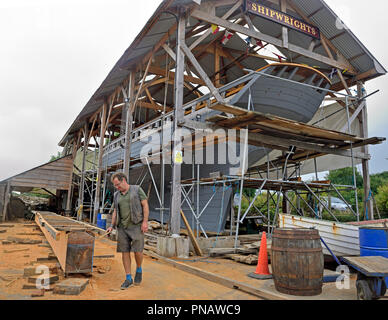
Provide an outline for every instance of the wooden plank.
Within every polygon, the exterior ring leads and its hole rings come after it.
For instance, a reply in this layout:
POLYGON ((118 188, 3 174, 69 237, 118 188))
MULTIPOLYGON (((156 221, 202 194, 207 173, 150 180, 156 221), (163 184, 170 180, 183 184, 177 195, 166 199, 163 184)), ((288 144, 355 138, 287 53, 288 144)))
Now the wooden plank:
MULTIPOLYGON (((312 136, 313 135, 320 138, 356 142, 362 140, 352 135, 346 134, 337 131, 324 129, 287 119, 267 114, 265 114, 255 111, 249 111, 245 109, 230 105, 226 104, 215 104, 209 108, 224 112, 233 114, 236 116, 244 116, 252 114, 255 115, 258 124, 262 126, 267 126, 273 129, 277 129, 288 132, 299 134, 303 133, 304 134, 312 136)), ((231 117, 230 121, 237 121, 232 119, 231 117)))
POLYGON ((363 270, 366 274, 367 275, 373 276, 375 274, 384 274, 381 276, 388 276, 388 258, 387 258, 380 256, 367 256, 363 257, 343 257, 344 260, 349 262, 350 264, 363 270))
POLYGON ((183 220, 185 225, 188 232, 189 237, 193 245, 193 247, 195 251, 198 256, 202 256, 203 254, 201 249, 198 243, 188 222, 182 210, 180 209, 181 216, 183 220))
POLYGON ((287 300, 287 298, 271 292, 263 288, 258 289, 258 288, 248 284, 241 282, 213 273, 206 271, 196 267, 192 266, 167 258, 161 256, 153 252, 145 250, 145 254, 173 266, 178 269, 200 277, 213 282, 224 286, 228 288, 233 289, 239 290, 243 292, 248 293, 265 300, 287 300))
MULTIPOLYGON (((71 263, 74 262, 75 256, 73 255, 77 253, 77 237, 83 236, 76 232, 70 232, 76 230, 71 228, 66 231, 60 231, 55 228, 49 221, 50 220, 61 219, 62 217, 64 221, 71 221, 77 224, 82 225, 75 220, 53 214, 48 214, 35 212, 35 221, 45 236, 58 260, 64 272, 74 272, 74 265, 71 263)), ((82 255, 82 262, 84 262, 86 258, 82 255)), ((79 272, 84 272, 83 270, 79 270, 79 272)))

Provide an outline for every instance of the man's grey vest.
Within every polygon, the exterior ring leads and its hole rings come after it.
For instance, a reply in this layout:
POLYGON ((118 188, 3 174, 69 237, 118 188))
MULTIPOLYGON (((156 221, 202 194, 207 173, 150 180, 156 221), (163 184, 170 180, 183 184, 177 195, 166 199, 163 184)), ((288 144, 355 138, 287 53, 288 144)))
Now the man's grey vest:
MULTIPOLYGON (((143 217, 143 212, 141 203, 140 198, 138 193, 139 189, 139 185, 130 185, 129 191, 130 201, 130 209, 131 219, 132 223, 137 224, 143 221, 144 215, 143 217)), ((116 212, 116 226, 119 226, 120 220, 120 215, 118 201, 120 193, 120 191, 116 191, 114 194, 114 204, 116 212)))

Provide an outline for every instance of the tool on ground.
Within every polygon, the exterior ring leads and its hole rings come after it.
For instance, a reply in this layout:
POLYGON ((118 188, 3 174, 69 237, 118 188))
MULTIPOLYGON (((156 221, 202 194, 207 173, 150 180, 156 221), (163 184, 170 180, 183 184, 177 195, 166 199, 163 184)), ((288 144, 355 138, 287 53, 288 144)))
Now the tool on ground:
POLYGON ((100 239, 107 235, 111 233, 110 231, 106 231, 104 234, 100 235, 97 239, 100 239))

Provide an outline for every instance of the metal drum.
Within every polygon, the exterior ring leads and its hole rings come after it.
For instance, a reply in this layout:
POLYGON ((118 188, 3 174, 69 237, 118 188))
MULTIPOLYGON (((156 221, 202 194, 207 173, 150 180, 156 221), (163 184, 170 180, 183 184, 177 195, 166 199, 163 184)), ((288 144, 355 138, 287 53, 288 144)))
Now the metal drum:
POLYGON ((322 290, 324 265, 324 258, 319 233, 317 230, 304 228, 279 228, 274 230, 271 249, 272 252, 271 259, 272 272, 276 290, 282 293, 299 296, 312 296, 321 294, 322 290))

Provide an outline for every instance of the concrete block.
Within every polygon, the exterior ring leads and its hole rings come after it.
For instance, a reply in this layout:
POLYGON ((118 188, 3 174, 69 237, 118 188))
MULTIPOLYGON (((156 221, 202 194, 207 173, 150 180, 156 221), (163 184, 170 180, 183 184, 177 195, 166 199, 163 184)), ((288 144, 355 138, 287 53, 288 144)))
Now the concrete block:
POLYGON ((79 295, 86 287, 90 280, 86 279, 77 278, 73 278, 71 279, 67 279, 58 283, 55 287, 53 291, 54 294, 73 295, 79 295))
POLYGON ((157 240, 157 248, 156 253, 162 256, 167 257, 174 257, 176 254, 176 243, 175 238, 169 237, 158 237, 157 240))
POLYGON ((176 254, 178 258, 188 258, 189 254, 189 239, 181 237, 182 238, 175 238, 176 244, 176 254))
MULTIPOLYGON (((227 237, 221 237, 215 238, 217 237, 203 238, 197 238, 197 242, 203 253, 209 253, 209 249, 214 248, 234 248, 235 241, 234 237, 230 237, 226 236, 227 237)), ((190 240, 189 246, 189 250, 193 252, 194 252, 194 249, 192 244, 190 240)), ((237 245, 239 248, 240 244, 240 240, 237 241, 237 245)))
POLYGON ((162 256, 167 257, 172 257, 187 258, 189 255, 189 239, 181 237, 164 237, 160 236, 157 238, 157 242, 156 253, 162 256))

